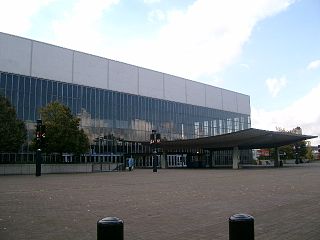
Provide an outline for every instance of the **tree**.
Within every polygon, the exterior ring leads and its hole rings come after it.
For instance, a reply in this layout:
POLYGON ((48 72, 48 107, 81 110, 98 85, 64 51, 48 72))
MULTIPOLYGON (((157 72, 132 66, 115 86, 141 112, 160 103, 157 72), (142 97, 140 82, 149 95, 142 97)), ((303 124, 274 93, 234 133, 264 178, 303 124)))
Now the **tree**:
POLYGON ((309 142, 307 142, 307 151, 306 158, 309 160, 314 160, 314 156, 312 152, 312 150, 311 143, 309 142))
POLYGON ((6 98, 0 95, 0 152, 18 152, 21 146, 26 140, 27 132, 24 122, 21 120, 17 119, 16 113, 15 109, 6 98))
MULTIPOLYGON (((306 145, 306 141, 302 141, 295 143, 280 147, 279 150, 281 152, 286 154, 285 159, 296 159, 294 158, 302 159, 306 158, 307 150, 306 145)), ((301 134, 302 132, 301 128, 299 126, 289 131, 288 131, 285 129, 280 127, 276 127, 277 131, 281 132, 285 132, 297 134, 301 134)))
POLYGON ((295 152, 297 159, 305 159, 306 157, 307 152, 306 141, 301 141, 295 144, 295 152))
POLYGON ((58 102, 52 102, 45 107, 39 110, 42 118, 43 123, 46 127, 46 133, 44 151, 48 153, 60 153, 61 156, 63 152, 64 153, 72 153, 78 155, 87 152, 89 148, 89 140, 85 133, 84 133, 83 129, 79 129, 80 119, 72 115, 71 111, 69 108, 58 102))

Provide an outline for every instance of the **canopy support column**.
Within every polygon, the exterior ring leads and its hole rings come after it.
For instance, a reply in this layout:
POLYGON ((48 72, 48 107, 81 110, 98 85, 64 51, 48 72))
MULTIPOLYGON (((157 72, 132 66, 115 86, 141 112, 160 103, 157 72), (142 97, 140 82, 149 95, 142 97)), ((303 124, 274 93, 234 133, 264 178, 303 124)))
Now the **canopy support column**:
POLYGON ((274 163, 274 167, 279 167, 280 157, 279 150, 277 146, 275 149, 275 156, 274 163))
POLYGON ((240 157, 240 152, 238 147, 236 146, 237 147, 233 147, 233 169, 239 169, 240 157))

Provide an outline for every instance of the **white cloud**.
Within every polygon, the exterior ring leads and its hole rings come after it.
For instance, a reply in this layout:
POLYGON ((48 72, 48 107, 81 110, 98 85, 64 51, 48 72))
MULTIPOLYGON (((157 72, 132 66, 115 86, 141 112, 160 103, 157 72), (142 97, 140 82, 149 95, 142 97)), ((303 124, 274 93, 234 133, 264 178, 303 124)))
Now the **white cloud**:
POLYGON ((247 0, 239 1, 227 0, 223 1, 197 0, 185 10, 177 11, 168 11, 166 24, 155 35, 148 39, 129 39, 127 46, 120 46, 107 51, 113 58, 149 68, 192 79, 199 80, 204 76, 213 75, 224 69, 227 65, 233 63, 241 52, 243 46, 249 39, 253 29, 259 21, 286 9, 291 4, 292 0, 247 0))
POLYGON ((240 64, 241 67, 247 70, 249 70, 250 69, 250 65, 245 63, 240 64))
MULTIPOLYGON (((103 21, 108 17, 102 16, 106 11, 119 2, 119 0, 74 0, 74 5, 72 9, 66 9, 63 18, 54 20, 51 25, 52 29, 48 25, 48 31, 52 30, 54 38, 45 40, 50 43, 141 66, 195 80, 208 79, 204 82, 211 83, 209 76, 214 76, 228 65, 233 63, 241 52, 243 46, 249 39, 252 31, 259 21, 285 10, 294 0, 244 0, 240 1, 228 0, 223 1, 197 0, 184 10, 167 11, 162 13, 155 11, 152 15, 160 20, 164 19, 162 27, 154 32, 152 36, 134 37, 125 34, 128 29, 121 29, 122 37, 118 38, 114 36, 112 31, 108 32, 103 21)), ((30 28, 30 19, 39 9, 52 0, 35 0, 25 1, 13 0, 8 3, 10 7, 2 8, 0 26, 9 25, 8 32, 15 33, 12 29, 22 32, 30 28), (12 18, 12 12, 16 21, 7 21, 12 18)), ((151 3, 159 0, 144 0, 151 3)))
POLYGON ((144 0, 144 3, 149 4, 158 3, 162 0, 144 0))
POLYGON ((54 38, 51 42, 58 45, 94 54, 101 55, 101 52, 105 45, 108 45, 108 39, 104 36, 102 31, 103 25, 101 21, 104 11, 108 10, 111 7, 119 2, 119 0, 79 0, 74 3, 72 10, 67 9, 65 13, 63 18, 58 20, 53 21, 52 24, 54 34, 54 38))
POLYGON ((266 84, 270 93, 271 93, 272 97, 276 97, 279 93, 281 89, 285 88, 287 84, 287 79, 284 77, 280 77, 282 78, 270 78, 266 80, 266 84))
MULTIPOLYGON (((55 39, 49 41, 52 43, 111 58, 185 77, 195 79, 203 76, 207 79, 218 72, 233 61, 239 54, 244 43, 248 40, 253 29, 259 21, 286 9, 294 1, 290 0, 245 0, 241 1, 227 0, 223 1, 197 0, 185 10, 177 11, 170 11, 162 14, 168 17, 166 23, 153 37, 142 39, 133 39, 128 36, 127 41, 119 41, 111 36, 104 35, 102 17, 104 12, 119 2, 119 0, 76 0, 72 9, 67 9, 62 19, 56 20, 52 23, 55 39)), ((1 7, 0 22, 0 30, 12 33, 21 33, 30 29, 31 17, 44 7, 55 0, 31 0, 27 1, 15 0, 0 0, 1 7), (9 20, 14 17, 14 21, 9 20)), ((159 0, 145 0, 145 2, 155 2, 159 0)), ((277 88, 273 87, 273 92, 277 93, 277 88)))
MULTIPOLYGON (((317 105, 320 101, 320 84, 318 84, 305 96, 297 100, 287 107, 286 108, 274 111, 266 111, 262 109, 258 109, 252 106, 252 127, 270 130, 274 130, 278 127, 284 128, 290 130, 298 126, 302 128, 304 134, 320 136, 320 112, 317 105)), ((311 141, 315 145, 320 144, 320 139, 318 138, 311 141)))
POLYGON ((164 21, 166 18, 166 14, 162 11, 158 9, 156 10, 151 10, 153 11, 149 12, 148 17, 148 21, 151 22, 164 21))
POLYGON ((23 35, 27 33, 27 31, 31 28, 32 24, 31 20, 32 16, 38 12, 44 7, 57 0, 30 0, 26 1, 20 0, 0 0, 1 11, 0 16, 0 31, 12 34, 19 35, 23 35))
POLYGON ((308 70, 313 70, 319 68, 320 68, 320 60, 317 60, 310 62, 307 67, 308 70))

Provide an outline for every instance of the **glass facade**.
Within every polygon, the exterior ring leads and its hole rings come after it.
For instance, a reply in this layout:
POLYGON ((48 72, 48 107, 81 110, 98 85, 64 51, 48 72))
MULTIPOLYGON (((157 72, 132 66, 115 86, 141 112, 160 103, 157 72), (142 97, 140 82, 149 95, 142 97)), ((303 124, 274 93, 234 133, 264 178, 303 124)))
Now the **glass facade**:
MULTIPOLYGON (((91 87, 68 83, 20 75, 4 72, 0 72, 0 94, 6 96, 16 108, 18 117, 26 122, 29 133, 29 139, 31 139, 33 133, 35 120, 39 118, 39 109, 51 102, 58 101, 69 107, 75 115, 81 119, 81 126, 87 134, 92 144, 98 140, 100 145, 100 139, 113 139, 105 136, 113 136, 117 139, 123 139, 129 142, 140 142, 149 141, 149 135, 154 128, 160 133, 163 139, 167 140, 186 139, 204 137, 227 133, 250 128, 250 115, 224 111, 215 109, 136 95, 91 87)), ((99 151, 106 151, 102 146, 99 151)))

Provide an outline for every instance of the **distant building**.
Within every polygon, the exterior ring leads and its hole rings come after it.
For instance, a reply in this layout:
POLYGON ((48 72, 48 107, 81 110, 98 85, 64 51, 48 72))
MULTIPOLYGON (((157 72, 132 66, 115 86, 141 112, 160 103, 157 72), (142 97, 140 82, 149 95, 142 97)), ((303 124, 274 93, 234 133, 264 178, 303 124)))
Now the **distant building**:
POLYGON ((290 131, 293 133, 297 134, 302 135, 302 130, 299 126, 297 127, 290 131))

